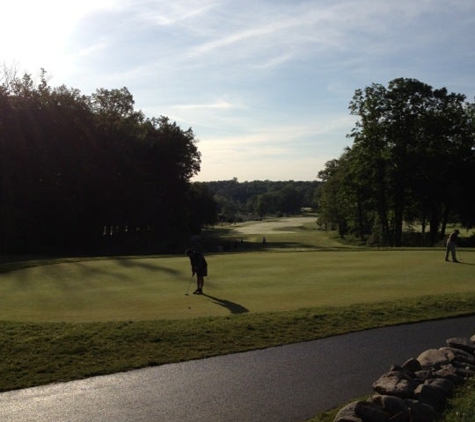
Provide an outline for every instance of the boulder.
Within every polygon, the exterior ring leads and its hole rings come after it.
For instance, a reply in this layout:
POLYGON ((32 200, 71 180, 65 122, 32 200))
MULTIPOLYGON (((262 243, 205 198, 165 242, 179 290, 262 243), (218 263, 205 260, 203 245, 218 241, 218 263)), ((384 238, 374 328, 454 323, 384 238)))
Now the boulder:
POLYGON ((414 394, 414 398, 425 404, 430 405, 437 413, 441 413, 444 410, 447 403, 447 397, 445 393, 441 390, 435 387, 425 384, 421 384, 415 389, 414 394))
POLYGON ((465 378, 475 375, 475 365, 473 365, 466 363, 460 363, 454 360, 451 364, 455 369, 458 374, 459 375, 465 378))
POLYGON ((343 407, 335 417, 334 422, 434 422, 446 407, 448 398, 452 392, 455 385, 462 384, 465 378, 475 375, 475 335, 469 339, 453 338, 446 340, 447 346, 422 352, 416 359, 410 358, 402 365, 392 365, 388 372, 373 383, 372 387, 377 393, 365 401, 355 401, 343 407))
POLYGON ((389 419, 388 422, 415 422, 411 420, 411 416, 408 410, 404 412, 400 412, 389 419))
POLYGON ((423 383, 426 385, 439 389, 447 396, 449 396, 452 392, 454 387, 454 383, 448 379, 440 378, 430 378, 432 379, 428 379, 423 383))
POLYGON ((475 352, 475 334, 471 339, 461 338, 451 338, 446 340, 446 344, 450 347, 456 348, 462 350, 463 350, 473 355, 475 352))
POLYGON ((431 368, 419 371, 418 370, 415 374, 416 378, 417 378, 423 381, 429 379, 433 377, 432 370, 430 369, 431 368))
POLYGON ((364 421, 367 422, 387 422, 390 417, 390 415, 383 407, 371 402, 357 402, 354 410, 356 415, 364 421))
POLYGON ((334 422, 362 422, 362 419, 358 417, 355 413, 355 408, 358 401, 355 401, 348 404, 342 408, 340 410, 335 417, 334 422))
POLYGON ((408 413, 408 408, 404 400, 396 396, 384 395, 376 394, 378 395, 374 395, 368 399, 368 402, 373 403, 380 406, 384 408, 389 415, 394 416, 402 412, 408 413))
POLYGON ((447 379, 451 381, 456 385, 458 385, 462 383, 464 379, 465 378, 461 375, 459 373, 453 365, 444 365, 436 371, 432 371, 432 376, 438 378, 442 378, 447 379))
POLYGON ((430 349, 421 353, 417 358, 423 368, 430 368, 439 367, 450 362, 449 359, 445 353, 437 349, 430 349))
POLYGON ((404 375, 405 376, 411 378, 415 378, 415 374, 414 371, 408 370, 409 369, 402 367, 404 366, 396 365, 392 365, 389 370, 389 372, 397 371, 403 373, 404 375))
POLYGON ((410 372, 415 373, 418 371, 422 370, 422 367, 420 363, 417 359, 413 358, 411 358, 405 362, 402 366, 403 369, 410 372))
POLYGON ((378 393, 384 395, 393 395, 404 399, 412 397, 415 389, 421 382, 421 381, 410 377, 402 371, 389 371, 372 384, 372 388, 378 393))
POLYGON ((455 360, 456 361, 466 363, 473 365, 475 365, 475 355, 463 350, 451 347, 443 347, 439 349, 439 350, 446 354, 449 359, 450 357, 451 362, 455 360))
POLYGON ((411 399, 407 399, 406 403, 409 409, 411 416, 411 420, 414 422, 430 422, 434 421, 437 417, 437 413, 435 411, 432 407, 417 400, 411 399))

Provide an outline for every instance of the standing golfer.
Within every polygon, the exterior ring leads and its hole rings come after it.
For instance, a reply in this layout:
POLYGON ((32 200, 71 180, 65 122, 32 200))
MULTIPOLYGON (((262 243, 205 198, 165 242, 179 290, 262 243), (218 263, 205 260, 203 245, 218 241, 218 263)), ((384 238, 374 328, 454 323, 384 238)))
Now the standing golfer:
POLYGON ((207 263, 204 255, 200 252, 190 249, 186 250, 186 255, 189 257, 192 271, 192 277, 196 274, 197 278, 197 289, 193 294, 203 294, 204 277, 207 276, 207 263))
POLYGON ((449 254, 451 254, 453 263, 454 262, 459 262, 456 258, 456 249, 459 232, 458 230, 454 230, 453 232, 449 234, 449 236, 447 240, 446 247, 445 261, 449 261, 448 256, 449 258, 449 254))

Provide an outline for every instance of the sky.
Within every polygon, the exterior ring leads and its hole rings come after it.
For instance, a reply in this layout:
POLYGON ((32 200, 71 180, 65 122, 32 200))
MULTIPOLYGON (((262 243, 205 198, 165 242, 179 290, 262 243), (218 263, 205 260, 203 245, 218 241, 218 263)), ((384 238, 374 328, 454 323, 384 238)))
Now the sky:
POLYGON ((11 0, 2 3, 0 19, 0 62, 2 68, 39 77, 41 69, 45 69, 50 86, 66 85, 88 95, 101 88, 112 89, 126 87, 134 97, 136 110, 140 110, 148 117, 167 116, 184 130, 192 128, 202 155, 201 171, 194 181, 238 180, 313 181, 329 160, 337 159, 352 142, 347 136, 355 126, 357 118, 349 113, 348 106, 355 91, 376 83, 386 85, 395 78, 413 78, 437 88, 445 87, 451 92, 465 94, 471 103, 475 95, 475 2, 471 0, 126 0, 11 0))

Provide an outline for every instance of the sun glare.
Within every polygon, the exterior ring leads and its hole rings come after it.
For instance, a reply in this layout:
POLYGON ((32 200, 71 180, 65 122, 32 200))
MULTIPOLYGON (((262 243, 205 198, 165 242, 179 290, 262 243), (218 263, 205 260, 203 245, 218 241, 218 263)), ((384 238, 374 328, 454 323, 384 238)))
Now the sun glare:
POLYGON ((44 0, 40 2, 36 0, 19 0, 2 3, 2 16, 0 28, 0 58, 7 65, 18 65, 28 71, 35 71, 49 63, 54 62, 60 54, 67 53, 66 48, 68 39, 78 22, 92 12, 104 9, 116 8, 119 4, 120 0, 85 0, 73 2, 67 2, 63 0, 44 0))

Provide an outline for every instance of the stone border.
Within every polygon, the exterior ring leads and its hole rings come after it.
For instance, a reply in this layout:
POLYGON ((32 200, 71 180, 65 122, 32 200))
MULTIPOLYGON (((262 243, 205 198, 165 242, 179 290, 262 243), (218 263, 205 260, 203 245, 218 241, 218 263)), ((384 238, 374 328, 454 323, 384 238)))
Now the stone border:
POLYGON ((436 349, 429 349, 420 354, 417 359, 411 358, 401 366, 393 365, 387 373, 383 375, 371 385, 376 394, 365 401, 354 401, 342 408, 335 417, 334 422, 432 422, 446 409, 447 400, 456 385, 460 385, 469 377, 475 375, 475 335, 470 338, 453 338, 445 340, 447 346, 436 349))

